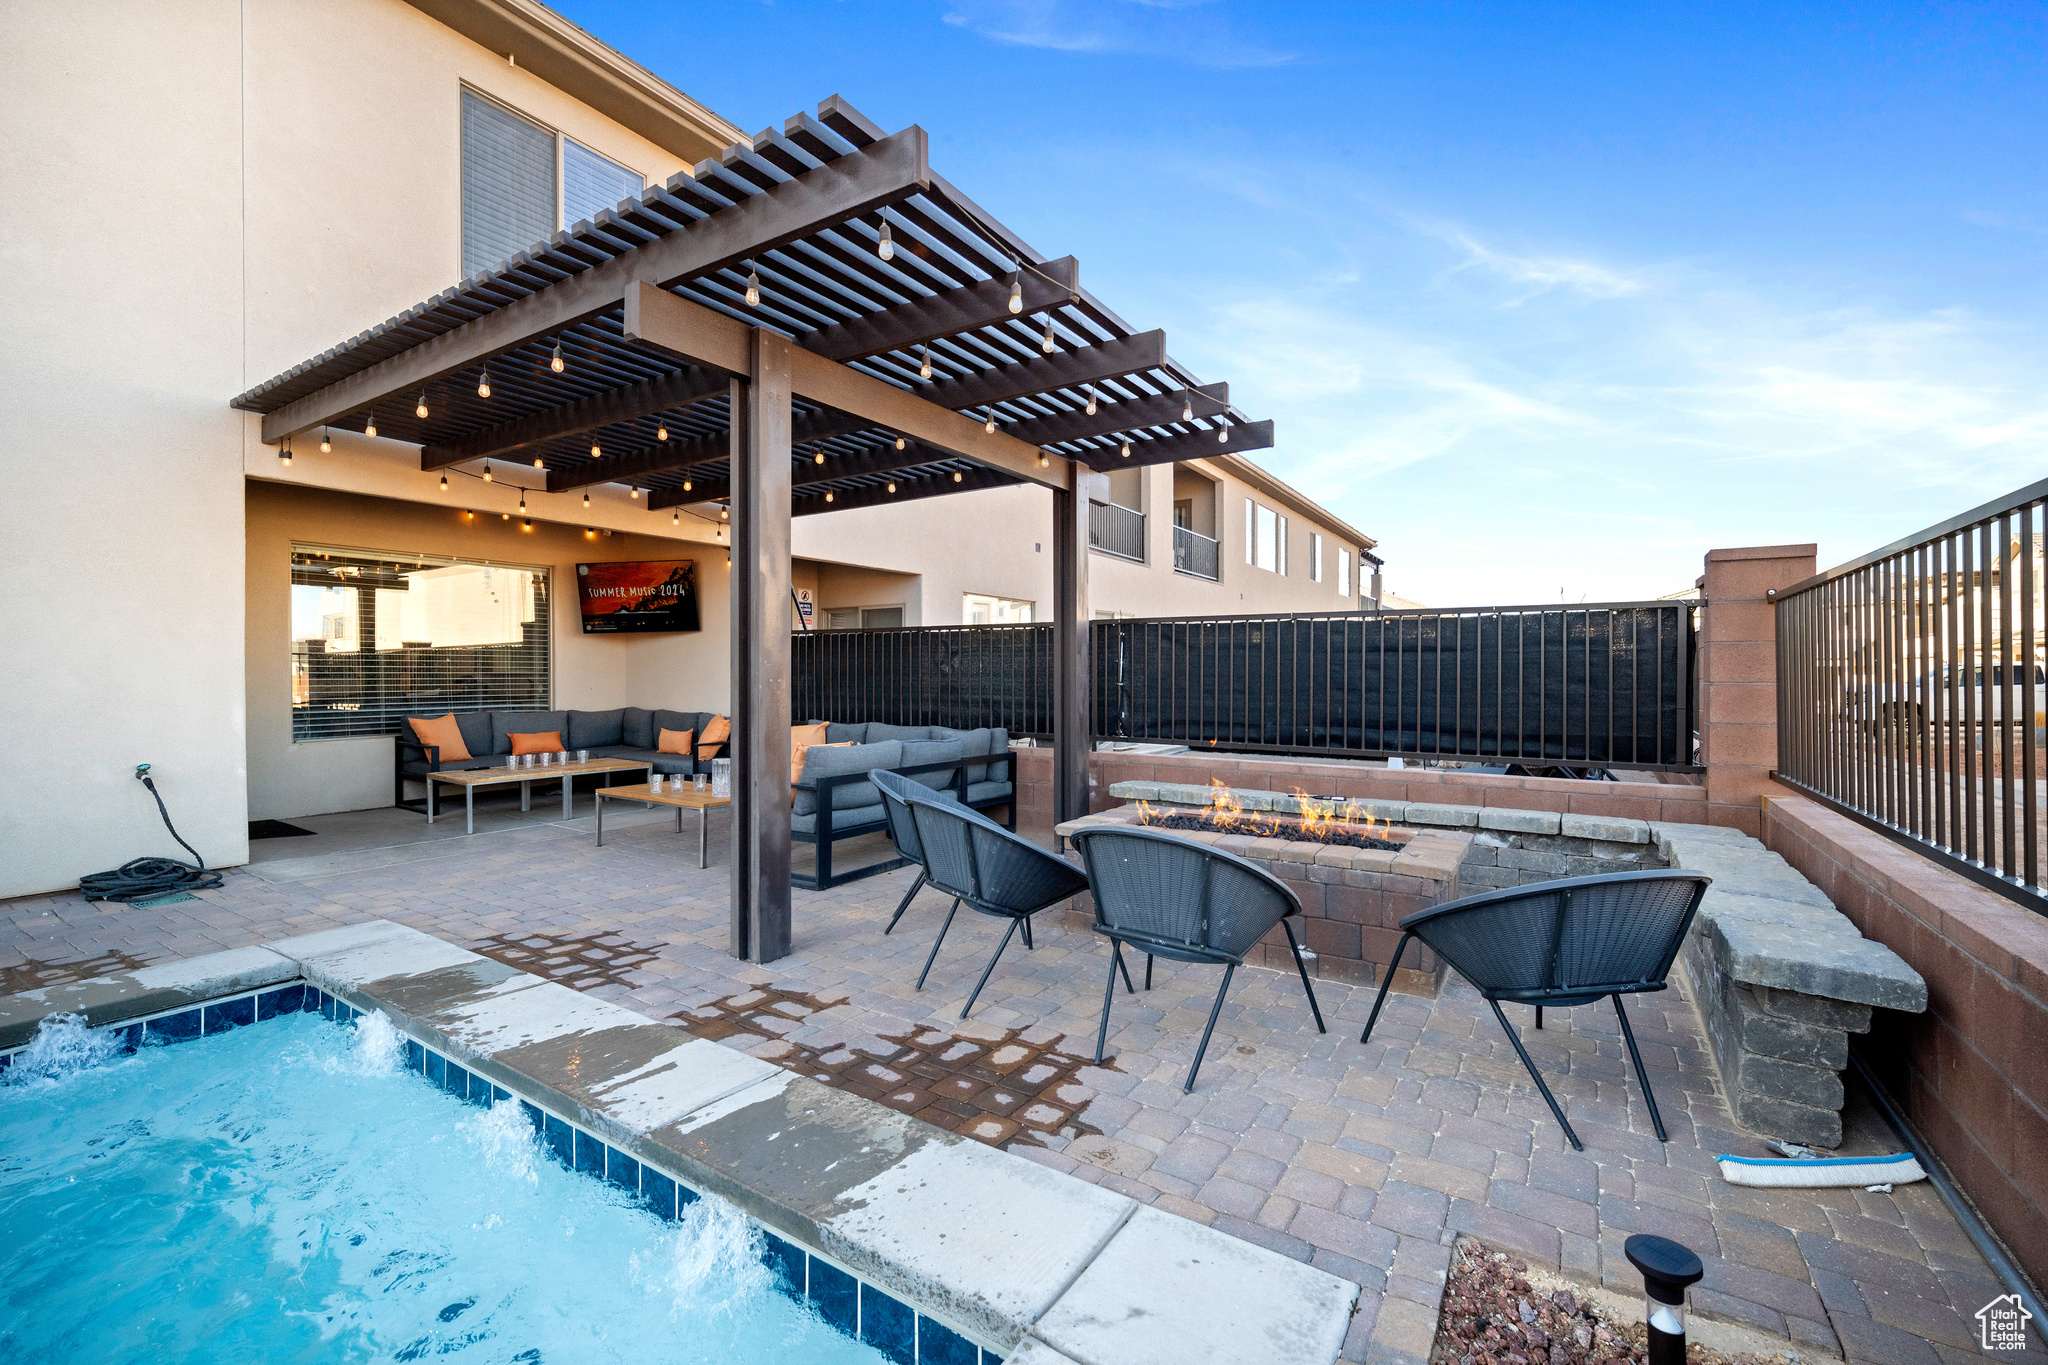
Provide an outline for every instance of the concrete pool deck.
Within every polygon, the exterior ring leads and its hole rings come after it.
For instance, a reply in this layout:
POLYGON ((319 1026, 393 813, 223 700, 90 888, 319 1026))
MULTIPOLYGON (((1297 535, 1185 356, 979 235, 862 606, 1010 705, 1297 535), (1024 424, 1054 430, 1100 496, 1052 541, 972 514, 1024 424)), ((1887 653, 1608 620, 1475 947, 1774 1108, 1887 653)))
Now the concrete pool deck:
MULTIPOLYGON (((2001 1291, 1934 1190, 1924 1183, 1885 1193, 1738 1189, 1716 1178, 1715 1153, 1767 1154, 1728 1117, 1692 1006, 1678 991, 1631 1001, 1631 1013, 1673 1140, 1656 1143, 1608 1013, 1557 1010, 1528 1041, 1589 1149, 1572 1153, 1478 997, 1455 985, 1436 1001, 1396 996, 1371 1046, 1355 1041, 1372 994, 1327 981, 1316 985, 1332 1032, 1316 1035, 1296 980, 1264 969, 1240 972, 1194 1095, 1178 1087, 1214 988, 1214 972, 1161 964, 1151 996, 1118 996, 1106 1065, 1088 1066, 1106 960, 1094 935, 1046 920, 1033 953, 1011 948, 966 1025, 954 1020, 999 928, 975 916, 956 922, 925 993, 911 987, 947 902, 927 891, 889 938, 879 932, 913 875, 903 871, 796 897, 796 952, 763 969, 726 957, 723 856, 706 872, 660 815, 594 849, 587 821, 522 823, 465 841, 434 841, 433 856, 394 859, 368 839, 314 874, 266 879, 260 862, 198 900, 151 910, 92 905, 73 895, 18 899, 0 913, 0 993, 387 917, 657 1019, 697 1030, 805 1076, 1003 1143, 1019 1156, 1320 1268, 1363 1287, 1342 1358, 1412 1364, 1426 1358, 1453 1238, 1464 1232, 1586 1281, 1637 1290, 1619 1244, 1633 1230, 1659 1231, 1700 1251, 1710 1269, 1693 1307, 1705 1318, 1744 1325, 1808 1356, 1930 1365, 1979 1357, 1971 1314, 2001 1291)), ((1895 1145, 1866 1108, 1851 1106, 1846 1154, 1895 1145)))

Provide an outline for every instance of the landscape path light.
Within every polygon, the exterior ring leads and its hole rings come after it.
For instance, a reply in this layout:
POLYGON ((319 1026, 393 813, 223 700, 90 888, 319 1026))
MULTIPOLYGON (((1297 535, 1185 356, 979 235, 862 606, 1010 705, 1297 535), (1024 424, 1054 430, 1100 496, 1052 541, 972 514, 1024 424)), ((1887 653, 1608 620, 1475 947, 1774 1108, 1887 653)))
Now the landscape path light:
POLYGON ((1644 1277, 1646 1298, 1645 1311, 1648 1334, 1648 1365, 1686 1365, 1685 1290, 1704 1276, 1704 1266, 1698 1255, 1675 1241, 1649 1234, 1632 1234, 1624 1243, 1625 1257, 1644 1277))

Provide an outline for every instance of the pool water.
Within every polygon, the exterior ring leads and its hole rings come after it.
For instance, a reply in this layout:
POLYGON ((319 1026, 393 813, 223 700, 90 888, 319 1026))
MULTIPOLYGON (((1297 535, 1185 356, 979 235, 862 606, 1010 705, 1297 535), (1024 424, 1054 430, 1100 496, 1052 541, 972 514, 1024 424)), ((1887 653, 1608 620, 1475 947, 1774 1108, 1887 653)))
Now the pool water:
POLYGON ((105 1035, 49 1026, 0 1083, 0 1362, 352 1361, 866 1363, 884 1360, 779 1292, 761 1261, 760 1231, 729 1204, 706 1196, 666 1223, 618 1191, 549 1159, 516 1103, 474 1109, 401 1068, 400 1037, 376 1015, 344 1027, 293 1014, 246 1028, 121 1057, 105 1035))

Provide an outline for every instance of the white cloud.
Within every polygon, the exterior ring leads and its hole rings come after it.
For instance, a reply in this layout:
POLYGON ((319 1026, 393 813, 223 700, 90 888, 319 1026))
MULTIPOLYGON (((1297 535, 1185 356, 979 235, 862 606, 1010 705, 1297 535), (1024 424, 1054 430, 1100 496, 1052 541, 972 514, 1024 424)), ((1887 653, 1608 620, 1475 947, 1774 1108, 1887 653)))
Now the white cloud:
POLYGON ((942 20, 999 43, 1078 54, 1145 55, 1209 69, 1257 68, 1284 65, 1297 60, 1297 54, 1275 49, 1243 36, 1231 21, 1221 0, 955 0, 942 20))

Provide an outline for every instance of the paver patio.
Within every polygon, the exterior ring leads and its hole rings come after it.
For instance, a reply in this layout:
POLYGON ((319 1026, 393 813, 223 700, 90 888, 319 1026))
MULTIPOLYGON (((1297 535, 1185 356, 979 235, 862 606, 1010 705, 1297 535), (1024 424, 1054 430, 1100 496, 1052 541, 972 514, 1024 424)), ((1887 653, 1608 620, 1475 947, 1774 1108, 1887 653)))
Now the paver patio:
MULTIPOLYGON (((1886 1192, 1744 1190, 1717 1179, 1714 1154, 1771 1155, 1728 1117, 1694 1009, 1681 990, 1630 999, 1631 1016, 1672 1140, 1656 1141, 1607 1005, 1553 1011, 1525 1037, 1588 1149, 1572 1152, 1477 994, 1456 982, 1435 1002, 1395 995, 1371 1045, 1356 1042, 1373 994, 1334 982, 1317 984, 1330 1033, 1318 1036, 1295 977, 1257 968, 1239 972, 1194 1095, 1179 1088, 1216 984, 1215 971, 1159 962, 1150 994, 1118 991, 1105 1066, 1090 1063, 1108 956, 1092 932, 1045 919, 1030 952, 1013 943, 967 1024, 955 1018, 1001 926, 963 913, 921 994, 912 986, 948 901, 927 889, 889 938, 880 931, 914 874, 908 869, 795 897, 795 952, 764 968, 726 956, 726 878, 714 815, 713 866, 702 872, 665 815, 611 817, 604 849, 593 847, 588 820, 484 819, 481 835, 378 849, 380 829, 409 837, 403 811, 301 821, 339 834, 314 842, 341 852, 255 863, 192 902, 149 910, 85 902, 74 894, 27 898, 0 906, 0 993, 372 918, 390 918, 797 1068, 1357 1281, 1364 1291, 1344 1358, 1419 1364, 1427 1356, 1453 1237, 1462 1233, 1633 1295, 1641 1282, 1620 1253, 1629 1232, 1654 1231, 1690 1245, 1708 1266, 1694 1311, 1784 1337, 1786 1346, 1890 1365, 1955 1365, 1979 1355, 1973 1312, 2002 1291, 1936 1192, 1925 1182, 1886 1192)), ((1896 1150, 1896 1142, 1868 1108, 1852 1106, 1844 1153, 1896 1150)))

